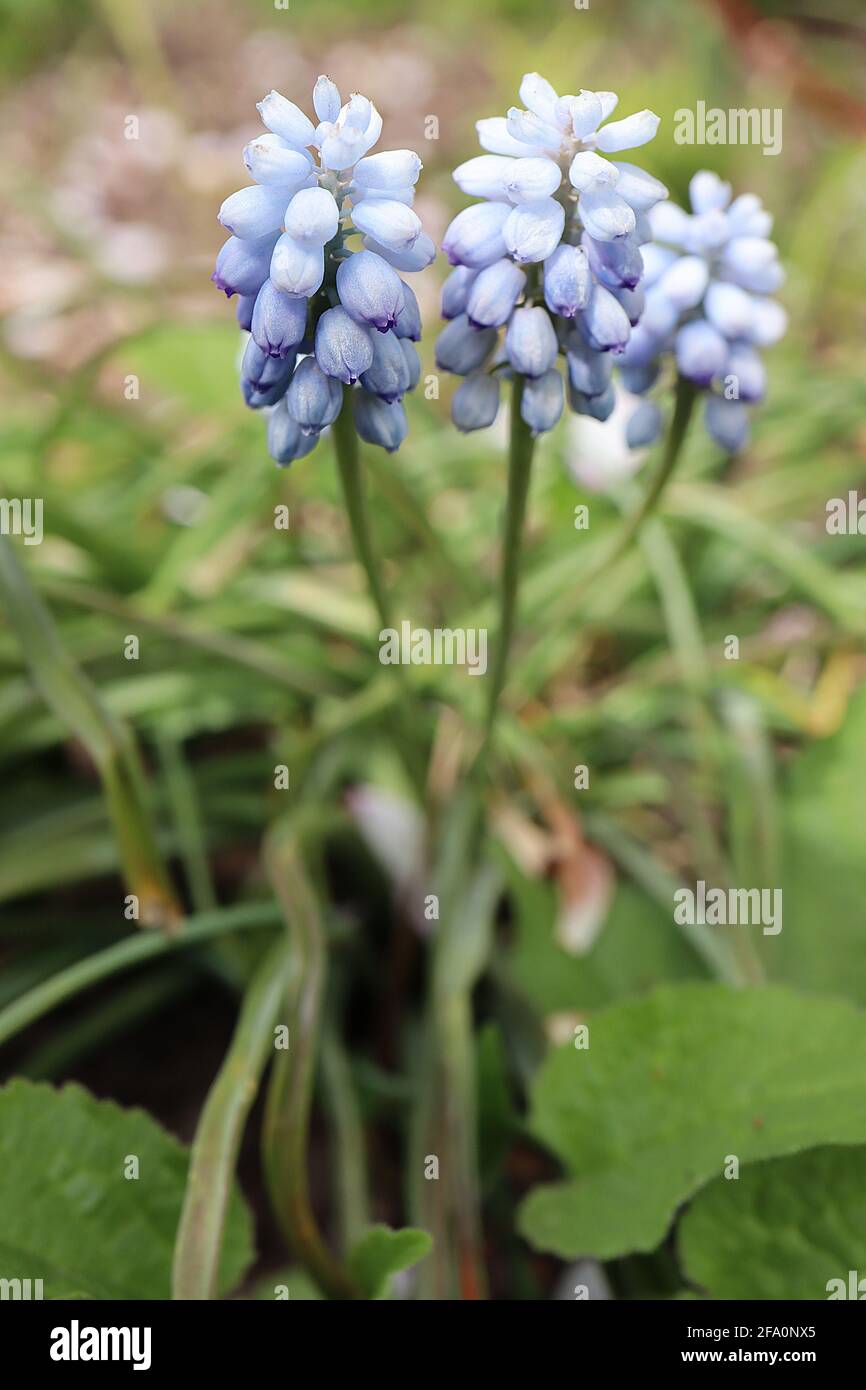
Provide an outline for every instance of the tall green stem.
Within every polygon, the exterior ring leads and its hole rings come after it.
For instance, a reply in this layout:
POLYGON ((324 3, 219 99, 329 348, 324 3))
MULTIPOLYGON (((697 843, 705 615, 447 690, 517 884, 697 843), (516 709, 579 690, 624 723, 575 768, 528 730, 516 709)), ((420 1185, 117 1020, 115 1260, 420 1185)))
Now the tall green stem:
POLYGON ((571 594, 571 602, 577 597, 582 598, 589 586, 621 558, 627 551, 648 517, 653 513, 675 470, 690 421, 697 394, 696 388, 682 376, 677 379, 674 413, 660 465, 641 503, 624 522, 611 547, 601 556, 599 561, 581 576, 576 587, 571 594))
POLYGON ((435 876, 440 917, 432 945, 428 1009, 418 1073, 417 1100, 410 1147, 411 1199, 414 1220, 434 1235, 434 1251, 420 1272, 420 1298, 476 1300, 487 1296, 481 1219, 477 1145, 478 1121, 472 995, 490 956, 499 880, 473 844, 479 804, 476 788, 470 788, 456 797, 449 809, 435 876), (428 1180, 427 1162, 434 1157, 440 1162, 436 1180, 428 1180))
POLYGON ((378 563, 372 542, 359 458, 358 439, 354 428, 349 387, 345 387, 342 409, 333 427, 336 455, 347 513, 357 556, 364 569, 371 594, 382 626, 391 627, 390 607, 382 582, 378 563))
POLYGON ((501 573, 500 616, 495 660, 489 690, 483 742, 476 764, 476 770, 483 769, 491 742, 501 695, 505 685, 509 653, 515 624, 523 533, 535 441, 520 412, 524 385, 522 376, 514 375, 511 408, 507 499, 501 573))
MULTIPOLYGON (((359 458, 358 440, 353 421, 351 403, 351 388, 344 387, 343 405, 333 428, 336 458, 356 554, 365 571, 371 596, 383 629, 392 627, 390 604, 383 585, 378 561, 372 541, 359 458)), ((402 731, 406 768, 418 792, 423 793, 425 774, 423 762, 413 751, 415 744, 414 733, 408 719, 406 703, 400 702, 397 715, 402 731)), ((407 686, 404 668, 398 665, 394 669, 406 690, 407 686)))

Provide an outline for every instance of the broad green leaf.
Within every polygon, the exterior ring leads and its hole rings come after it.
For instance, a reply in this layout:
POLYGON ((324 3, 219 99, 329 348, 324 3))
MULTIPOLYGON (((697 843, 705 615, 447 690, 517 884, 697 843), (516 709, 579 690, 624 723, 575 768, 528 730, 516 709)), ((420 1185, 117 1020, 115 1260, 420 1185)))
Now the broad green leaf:
POLYGON ((856 1279, 866 1275, 866 1147, 830 1147, 750 1165, 735 1179, 718 1178, 698 1194, 679 1225, 678 1248, 686 1277, 713 1298, 763 1300, 828 1298, 828 1281, 842 1279, 847 1296, 850 1270, 859 1271, 856 1279))
MULTIPOLYGON (((45 1298, 169 1299, 172 1255, 187 1177, 188 1152, 142 1110, 124 1110, 110 1101, 99 1101, 76 1084, 57 1089, 16 1079, 0 1090, 0 1278, 43 1278, 45 1298), (138 1177, 127 1177, 133 1158, 137 1160, 138 1177)), ((229 1202, 219 1281, 220 1292, 226 1293, 238 1283, 253 1257, 250 1215, 237 1189, 229 1202)))
POLYGON ((521 1207, 520 1228, 534 1246, 566 1256, 593 1255, 604 1258, 653 1249, 664 1236, 677 1207, 723 1169, 727 1155, 737 1155, 741 1164, 822 1145, 866 1142, 866 1016, 845 1002, 800 995, 785 987, 738 991, 720 985, 685 984, 663 987, 646 997, 611 1008, 590 1020, 588 1049, 560 1048, 547 1058, 532 1087, 530 1128, 562 1161, 572 1180, 536 1189, 521 1207))
POLYGON ((542 1013, 598 1008, 671 979, 701 978, 706 974, 701 962, 672 921, 655 903, 630 885, 619 884, 607 919, 592 949, 584 957, 567 953, 556 938, 556 890, 548 879, 528 879, 511 863, 509 867, 509 886, 515 910, 514 938, 506 956, 510 978, 542 1013))
POLYGON ((351 1251, 348 1262, 351 1273, 367 1297, 374 1299, 387 1298, 391 1276, 418 1263, 428 1255, 432 1247, 432 1240, 427 1232, 411 1228, 394 1230, 384 1225, 378 1225, 370 1228, 351 1251))

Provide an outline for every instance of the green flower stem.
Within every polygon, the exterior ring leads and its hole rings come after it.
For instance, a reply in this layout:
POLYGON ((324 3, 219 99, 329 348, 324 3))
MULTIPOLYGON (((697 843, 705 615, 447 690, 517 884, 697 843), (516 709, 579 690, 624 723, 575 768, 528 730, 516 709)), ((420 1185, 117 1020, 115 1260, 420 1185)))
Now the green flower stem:
POLYGON ((477 1143, 478 1125, 477 1085, 472 995, 491 955, 494 915, 500 887, 498 876, 479 857, 475 842, 479 800, 472 786, 459 793, 449 809, 435 875, 440 917, 433 940, 427 1015, 418 1075, 417 1098, 410 1145, 411 1205, 416 1223, 434 1234, 434 1250, 419 1272, 419 1297, 438 1300, 480 1300, 487 1296, 480 1208, 477 1143), (428 1180, 424 1172, 430 1157, 439 1159, 439 1180, 428 1180))
POLYGON ((678 377, 676 389, 674 414, 666 440, 661 463, 642 501, 632 514, 625 520, 612 545, 588 571, 581 576, 571 594, 571 600, 584 597, 586 590, 626 553, 647 519, 655 510, 675 470, 693 411, 697 395, 696 387, 683 377, 678 377))
POLYGON ((187 919, 182 934, 170 937, 154 933, 137 933, 99 952, 93 953, 37 985, 0 1011, 0 1045, 80 992, 133 967, 178 950, 205 943, 215 937, 236 930, 277 926, 281 919, 278 906, 270 902, 244 904, 187 919))
POLYGON ((359 458, 358 441, 354 426, 351 404, 351 388, 344 387, 343 404, 333 428, 336 455, 347 513, 357 556, 364 569, 373 600, 383 629, 392 626, 389 603, 382 582, 378 563, 372 542, 359 458))
MULTIPOLYGON (((342 407, 333 427, 336 458, 356 554, 365 572, 371 596, 383 629, 393 627, 390 605, 382 580, 379 565, 372 541, 359 456, 358 439, 354 426, 351 402, 351 388, 345 385, 342 407)), ((408 707, 402 700, 398 712, 407 769, 417 790, 423 794, 425 779, 425 768, 414 751, 415 736, 408 718, 408 707)), ((405 692, 409 689, 405 671, 401 665, 394 668, 405 692)))
POLYGON ((205 1101, 192 1146, 189 1173, 175 1247, 172 1278, 172 1298, 176 1300, 209 1300, 215 1297, 227 1208, 244 1127, 274 1045, 274 1029, 284 1002, 288 962, 287 945, 283 942, 266 954, 246 991, 230 1047, 205 1101))
POLYGON ((161 856, 135 739, 131 730, 104 707, 96 689, 64 648, 48 611, 33 589, 8 540, 0 536, 0 599, 5 605, 36 686, 59 721, 84 744, 99 771, 127 888, 139 901, 139 919, 143 925, 159 926, 170 932, 179 926, 183 914, 161 856))
POLYGON ((511 405, 508 485, 501 573, 500 614, 496 653, 489 691, 483 741, 476 763, 476 772, 483 771, 491 743, 501 696, 505 686, 509 654, 515 625, 523 531, 535 441, 520 413, 524 384, 522 375, 514 375, 511 405))
POLYGON ((308 1176, 308 1138, 320 1034, 322 1003, 326 969, 324 931, 316 897, 302 862, 302 848, 297 830, 290 826, 271 831, 265 849, 265 862, 287 925, 291 963, 288 1009, 289 1048, 278 1053, 267 1094, 262 1143, 265 1173, 273 1207, 290 1247, 327 1296, 343 1300, 363 1297, 340 1259, 329 1249, 321 1233, 310 1203, 308 1176))

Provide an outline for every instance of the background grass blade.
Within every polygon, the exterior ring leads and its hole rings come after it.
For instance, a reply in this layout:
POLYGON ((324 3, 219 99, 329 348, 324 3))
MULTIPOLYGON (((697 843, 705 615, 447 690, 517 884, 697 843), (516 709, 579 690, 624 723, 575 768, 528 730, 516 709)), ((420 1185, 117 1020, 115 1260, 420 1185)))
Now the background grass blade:
POLYGON ((62 645, 48 611, 34 592, 7 539, 0 536, 0 592, 10 620, 17 633, 32 676, 46 702, 76 737, 85 745, 99 771, 117 841, 127 888, 139 899, 139 922, 171 930, 179 924, 183 913, 159 851, 135 739, 129 728, 106 711, 95 688, 62 645))
POLYGON ((208 1094, 196 1132, 173 1263, 172 1297, 177 1300, 209 1300, 215 1295, 226 1215, 243 1129, 274 1042, 274 1027, 285 999, 288 953, 284 941, 265 955, 246 992, 232 1041, 222 1066, 208 1094))

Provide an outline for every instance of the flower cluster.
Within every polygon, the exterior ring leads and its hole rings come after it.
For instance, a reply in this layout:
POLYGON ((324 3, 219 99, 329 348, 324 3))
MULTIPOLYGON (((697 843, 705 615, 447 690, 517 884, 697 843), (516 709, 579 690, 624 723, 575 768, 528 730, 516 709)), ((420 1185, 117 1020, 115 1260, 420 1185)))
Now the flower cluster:
POLYGON ((463 193, 486 200, 460 211, 446 232, 442 247, 455 268, 443 287, 442 314, 449 321, 436 343, 437 366, 466 378, 454 395, 452 414, 458 429, 471 430, 491 425, 499 407, 499 377, 517 372, 524 378, 520 412, 534 435, 552 429, 563 411, 564 385, 556 364, 559 353, 565 355, 569 404, 576 412, 606 419, 613 407, 612 358, 624 350, 643 305, 641 245, 651 235, 646 213, 668 195, 664 185, 631 163, 605 158, 651 141, 659 125, 658 117, 648 110, 609 122, 618 100, 614 93, 587 91, 563 98, 537 73, 524 75, 519 91, 526 108, 477 122, 480 144, 489 153, 467 161, 453 175, 463 193), (499 329, 505 328, 504 343, 499 345, 499 329))
POLYGON ((277 463, 286 464, 311 452, 322 430, 335 421, 343 405, 343 387, 359 383, 352 395, 356 428, 361 437, 390 451, 397 449, 408 431, 401 397, 418 383, 421 368, 413 342, 420 338, 420 317, 414 293, 397 273, 420 270, 434 260, 435 248, 411 206, 422 161, 409 149, 369 154, 381 134, 382 118, 367 97, 354 93, 344 105, 333 81, 320 75, 312 93, 317 126, 295 104, 273 91, 258 106, 267 132, 244 149, 244 162, 254 183, 225 199, 218 218, 231 234, 218 255, 213 281, 229 296, 239 294, 238 322, 249 333, 241 368, 242 393, 250 408, 270 407, 267 445, 277 463), (361 234, 363 249, 354 250, 345 243, 355 233, 361 234))
MULTIPOLYGON (((709 435, 731 454, 745 446, 749 431, 747 406, 763 399, 766 385, 765 370, 757 349, 774 344, 785 332, 787 321, 783 308, 770 297, 785 281, 775 245, 768 239, 773 221, 755 195, 745 194, 731 201, 732 188, 711 171, 700 171, 690 182, 691 214, 671 203, 656 207, 649 215, 654 240, 640 249, 644 264, 645 307, 640 320, 619 362, 625 388, 641 396, 655 384, 664 355, 673 353, 679 374, 706 391, 704 420, 709 435)), ((651 444, 662 431, 661 411, 653 400, 643 400, 627 422, 627 440, 632 447, 651 444)))

